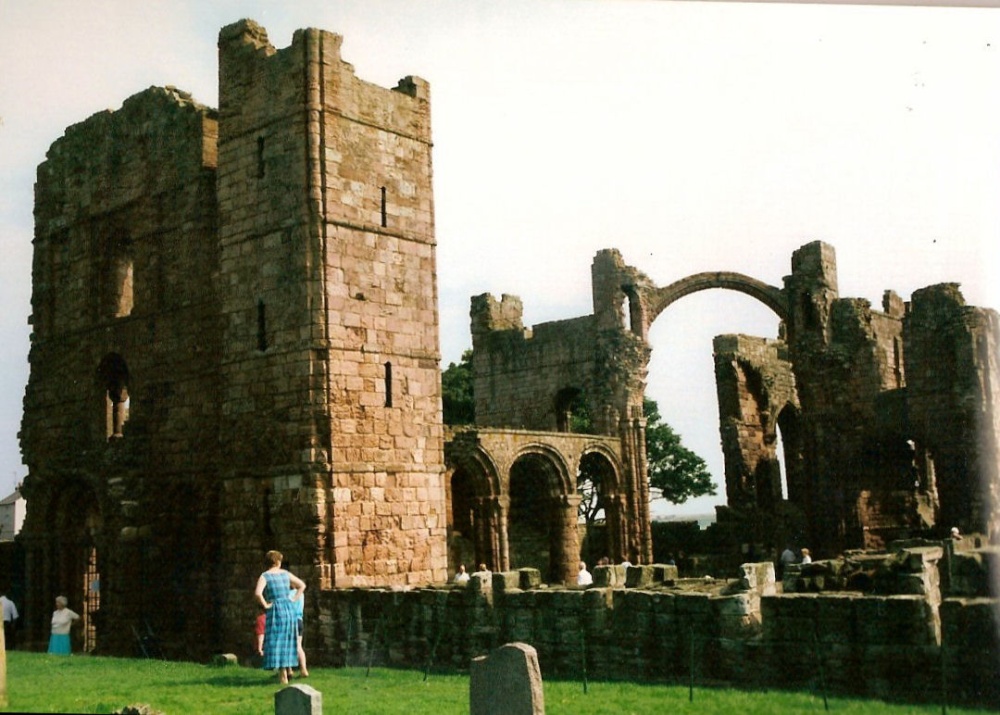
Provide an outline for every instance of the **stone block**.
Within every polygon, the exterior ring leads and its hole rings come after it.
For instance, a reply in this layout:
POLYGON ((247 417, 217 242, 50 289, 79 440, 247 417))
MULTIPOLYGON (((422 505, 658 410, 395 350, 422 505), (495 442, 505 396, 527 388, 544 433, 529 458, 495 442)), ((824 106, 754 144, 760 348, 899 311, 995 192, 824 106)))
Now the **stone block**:
POLYGON ((679 578, 677 565, 663 564, 653 564, 654 574, 654 581, 661 583, 670 583, 674 582, 679 578))
POLYGON ((918 547, 911 547, 904 550, 905 558, 905 567, 908 571, 916 573, 922 572, 926 568, 928 564, 934 564, 942 559, 944 551, 941 546, 922 546, 918 547))
POLYGON ((467 583, 468 590, 472 592, 492 592, 493 574, 488 571, 483 572, 475 572, 470 575, 470 579, 467 583))
POLYGON ((655 570, 653 566, 649 565, 642 565, 636 566, 634 565, 627 568, 626 573, 625 586, 628 588, 646 588, 655 584, 655 570))
POLYGON ((519 587, 523 590, 528 590, 538 588, 542 584, 541 574, 539 570, 535 568, 526 568, 518 569, 519 579, 519 587))
POLYGON ((509 643, 494 650, 487 656, 476 657, 471 661, 470 682, 470 715, 544 715, 544 696, 537 652, 534 647, 523 643, 509 643))
POLYGON ((602 565, 594 567, 593 574, 593 586, 600 588, 609 588, 621 587, 625 586, 624 569, 620 566, 602 565))
POLYGON ((498 594, 504 594, 515 588, 520 588, 520 574, 516 571, 509 571, 507 572, 496 572, 492 573, 491 586, 494 592, 498 594))
POLYGON ((758 563, 746 563, 741 565, 742 577, 738 586, 746 590, 757 591, 762 595, 770 595, 776 593, 774 564, 770 562, 762 562, 758 563))

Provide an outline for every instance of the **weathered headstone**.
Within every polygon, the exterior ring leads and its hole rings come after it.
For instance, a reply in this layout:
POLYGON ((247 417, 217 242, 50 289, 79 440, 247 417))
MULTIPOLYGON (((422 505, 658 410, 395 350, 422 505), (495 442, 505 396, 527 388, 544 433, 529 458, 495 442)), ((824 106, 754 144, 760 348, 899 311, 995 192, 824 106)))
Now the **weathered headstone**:
POLYGON ((322 715, 322 694, 310 686, 297 684, 282 689, 275 694, 275 715, 322 715))
POLYGON ((510 643, 497 648, 487 656, 480 656, 472 660, 470 678, 470 715, 544 715, 545 710, 541 676, 536 649, 524 643, 510 643))
POLYGON ((239 665, 238 658, 234 653, 219 653, 214 655, 213 655, 210 661, 210 665, 214 667, 224 667, 237 666, 239 665))

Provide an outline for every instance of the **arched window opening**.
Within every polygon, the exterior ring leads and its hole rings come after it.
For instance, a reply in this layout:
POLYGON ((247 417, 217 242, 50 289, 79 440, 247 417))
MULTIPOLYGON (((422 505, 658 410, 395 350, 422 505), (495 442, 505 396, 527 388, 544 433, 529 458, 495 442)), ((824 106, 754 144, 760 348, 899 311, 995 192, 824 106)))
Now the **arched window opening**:
POLYGON ((557 392, 555 400, 556 424, 556 430, 560 432, 568 432, 584 434, 594 434, 593 423, 585 396, 581 389, 574 387, 567 387, 557 392))
POLYGON ((264 137, 257 137, 257 147, 256 160, 257 164, 256 168, 257 172, 257 178, 264 178, 266 167, 264 159, 265 141, 264 137))
POLYGON ((380 202, 381 224, 382 227, 387 227, 387 191, 385 185, 380 188, 380 202))
POLYGON ((133 244, 128 235, 122 235, 114 238, 109 243, 105 266, 105 290, 106 310, 114 319, 128 316, 132 313, 134 306, 134 269, 133 244))
POLYGON ((803 452, 798 409, 787 403, 778 414, 776 452, 778 463, 781 467, 781 475, 782 499, 804 508, 807 491, 806 478, 804 471, 803 452))
POLYGON ((262 352, 266 351, 269 347, 267 337, 267 329, 266 306, 261 299, 257 305, 257 342, 258 350, 262 352))
POLYGON ((776 427, 774 448, 778 474, 780 482, 780 497, 782 501, 787 501, 789 497, 787 471, 782 467, 785 463, 784 447, 784 443, 780 422, 776 427))
POLYGON ((589 526, 602 523, 605 519, 606 494, 611 485, 614 476, 612 468, 606 457, 598 453, 588 453, 581 458, 577 477, 577 491, 581 498, 579 509, 579 521, 589 526))
POLYGON ((111 353, 103 359, 98 369, 98 380, 100 387, 104 393, 104 409, 105 437, 110 440, 124 437, 124 427, 129 417, 130 402, 128 388, 129 377, 127 365, 122 357, 115 353, 111 353))
POLYGON ((622 289, 624 297, 621 317, 622 323, 624 329, 631 332, 636 335, 644 337, 645 331, 643 324, 643 314, 639 297, 635 287, 631 285, 623 285, 622 289))
POLYGON ((393 407, 393 370, 391 362, 386 362, 385 365, 384 385, 385 393, 385 407, 393 407))
POLYGON ((126 257, 118 260, 115 269, 115 279, 119 288, 116 303, 115 317, 124 317, 130 315, 134 306, 134 270, 132 260, 126 257))

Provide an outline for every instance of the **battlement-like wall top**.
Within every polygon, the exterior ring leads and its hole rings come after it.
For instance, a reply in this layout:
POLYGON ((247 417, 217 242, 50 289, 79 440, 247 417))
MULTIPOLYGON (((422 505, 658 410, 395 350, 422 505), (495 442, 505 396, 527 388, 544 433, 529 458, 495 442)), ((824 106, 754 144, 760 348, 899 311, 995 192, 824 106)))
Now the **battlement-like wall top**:
POLYGON ((486 293, 472 297, 470 313, 472 321, 472 335, 493 331, 516 330, 523 330, 523 304, 519 297, 507 294, 503 294, 500 301, 490 294, 486 293))

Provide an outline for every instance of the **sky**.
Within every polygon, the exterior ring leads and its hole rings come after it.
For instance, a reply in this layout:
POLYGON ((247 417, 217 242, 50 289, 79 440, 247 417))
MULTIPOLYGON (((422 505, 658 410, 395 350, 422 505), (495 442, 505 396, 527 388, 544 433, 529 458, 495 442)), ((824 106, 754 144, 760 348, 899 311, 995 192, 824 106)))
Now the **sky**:
MULTIPOLYGON (((591 314, 590 265, 597 250, 613 247, 660 286, 701 271, 736 271, 780 287, 795 249, 819 239, 837 250, 840 296, 866 298, 877 308, 887 288, 907 299, 916 289, 942 282, 959 282, 968 304, 1000 309, 1000 9, 810 4, 581 0, 298 1, 0 0, 0 498, 24 476, 17 436, 28 369, 33 188, 36 168, 64 129, 151 86, 173 85, 216 107, 218 29, 245 17, 263 24, 275 48, 288 47, 295 28, 316 27, 343 35, 342 56, 362 79, 390 87, 407 74, 430 81, 442 367, 470 348, 469 301, 477 293, 514 294, 523 300, 525 325, 591 314)), ((683 298, 663 312, 651 329, 652 358, 647 391, 687 446, 704 458, 719 485, 717 496, 653 509, 662 516, 708 513, 725 499, 711 338, 729 332, 776 338, 777 317, 746 295, 714 289, 683 298)))

